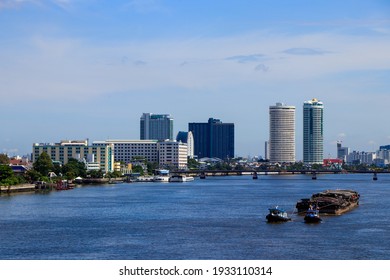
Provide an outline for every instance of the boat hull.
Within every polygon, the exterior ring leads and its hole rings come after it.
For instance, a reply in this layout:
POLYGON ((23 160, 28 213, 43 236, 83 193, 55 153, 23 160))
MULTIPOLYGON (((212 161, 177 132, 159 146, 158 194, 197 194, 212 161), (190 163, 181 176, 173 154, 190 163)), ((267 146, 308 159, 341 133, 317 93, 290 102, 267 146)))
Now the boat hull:
POLYGON ((267 222, 273 223, 272 222, 276 223, 274 222, 286 222, 291 220, 291 218, 286 217, 282 217, 269 214, 266 216, 267 222))
POLYGON ((318 208, 321 214, 340 215, 353 209, 359 205, 359 200, 360 196, 357 192, 349 190, 327 190, 320 193, 313 194, 311 198, 302 199, 296 203, 296 207, 298 211, 298 214, 302 214, 306 213, 307 209, 314 205, 318 208))
POLYGON ((304 220, 306 224, 307 223, 318 223, 322 221, 322 219, 320 217, 316 216, 305 216, 304 220))
POLYGON ((194 177, 188 176, 184 176, 178 175, 180 176, 173 176, 169 178, 169 182, 186 182, 193 181, 194 179, 194 177))

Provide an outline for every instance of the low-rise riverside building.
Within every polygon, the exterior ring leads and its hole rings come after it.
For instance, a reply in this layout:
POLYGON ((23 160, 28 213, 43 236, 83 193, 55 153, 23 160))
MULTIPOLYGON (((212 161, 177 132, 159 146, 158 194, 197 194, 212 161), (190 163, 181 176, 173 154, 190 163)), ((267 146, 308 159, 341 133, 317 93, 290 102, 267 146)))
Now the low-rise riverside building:
POLYGON ((114 151, 114 158, 115 162, 132 163, 136 159, 140 157, 144 158, 147 162, 158 162, 158 157, 157 146, 158 140, 110 140, 103 141, 94 141, 93 144, 96 145, 103 145, 108 144, 113 145, 114 151))
POLYGON ((40 155, 44 152, 48 154, 53 162, 59 162, 66 165, 71 158, 85 161, 90 168, 91 169, 100 169, 106 172, 112 172, 114 169, 114 162, 113 145, 109 143, 88 146, 88 140, 63 140, 59 143, 33 143, 32 160, 34 163, 40 155))
POLYGON ((138 159, 142 158, 149 162, 155 162, 162 166, 170 166, 179 169, 187 169, 187 144, 181 142, 169 140, 162 141, 154 140, 110 140, 112 139, 104 141, 93 141, 94 145, 100 145, 106 143, 112 144, 114 148, 114 158, 115 162, 121 162, 127 164, 131 163, 138 159))
POLYGON ((158 148, 158 153, 159 165, 163 167, 173 167, 179 169, 186 169, 188 162, 188 148, 187 143, 185 143, 174 141, 160 141, 157 146, 158 148))

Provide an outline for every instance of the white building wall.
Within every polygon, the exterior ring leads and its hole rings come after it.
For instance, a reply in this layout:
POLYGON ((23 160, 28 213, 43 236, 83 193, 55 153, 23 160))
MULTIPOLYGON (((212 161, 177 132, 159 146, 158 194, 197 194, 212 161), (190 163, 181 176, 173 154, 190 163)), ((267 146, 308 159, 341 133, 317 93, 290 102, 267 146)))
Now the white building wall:
POLYGON ((159 161, 160 166, 172 166, 179 169, 186 169, 188 162, 187 157, 188 159, 188 147, 186 143, 184 143, 173 141, 163 141, 158 143, 158 147, 159 161))
POLYGON ((188 150, 187 156, 190 158, 194 158, 194 140, 193 135, 191 131, 188 132, 187 147, 187 152, 188 150))
MULTIPOLYGON (((141 157, 145 158, 149 162, 158 162, 157 140, 108 140, 102 142, 106 143, 110 143, 114 145, 114 162, 123 162, 127 164, 132 162, 135 157, 141 157)), ((101 143, 101 141, 97 141, 96 143, 101 143)))
POLYGON ((372 152, 365 152, 353 151, 353 152, 348 154, 347 159, 347 164, 352 164, 357 161, 358 161, 362 164, 365 164, 370 165, 374 163, 377 156, 376 153, 372 152))
POLYGON ((295 106, 287 106, 282 103, 277 103, 276 106, 270 106, 269 109, 270 132, 269 137, 269 156, 270 162, 281 162, 295 162, 295 106))

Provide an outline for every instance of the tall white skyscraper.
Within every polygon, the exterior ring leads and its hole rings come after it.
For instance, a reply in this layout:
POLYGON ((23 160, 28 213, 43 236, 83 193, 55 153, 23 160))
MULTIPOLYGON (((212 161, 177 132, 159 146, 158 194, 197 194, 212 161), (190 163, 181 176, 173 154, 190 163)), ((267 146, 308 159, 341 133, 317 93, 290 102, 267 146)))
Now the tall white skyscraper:
POLYGON ((277 162, 282 163, 295 162, 295 106, 288 106, 282 103, 276 103, 276 106, 270 106, 269 109, 270 130, 269 139, 269 158, 270 162, 277 162))
POLYGON ((304 163, 309 164, 323 164, 323 111, 324 107, 322 102, 316 99, 312 99, 304 102, 303 109, 303 159, 304 163))
POLYGON ((143 113, 140 119, 140 139, 143 140, 173 140, 173 119, 170 115, 166 114, 161 114, 143 113))

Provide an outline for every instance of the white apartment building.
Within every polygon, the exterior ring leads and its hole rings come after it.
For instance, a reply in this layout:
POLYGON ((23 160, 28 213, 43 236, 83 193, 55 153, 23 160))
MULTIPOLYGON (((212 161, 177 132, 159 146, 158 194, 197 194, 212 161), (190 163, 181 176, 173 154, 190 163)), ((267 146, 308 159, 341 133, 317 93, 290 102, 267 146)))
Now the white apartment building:
POLYGON ((382 149, 377 151, 377 159, 379 159, 383 160, 383 164, 389 164, 390 162, 390 150, 386 150, 382 149))
POLYGON ((127 164, 132 162, 136 157, 141 157, 145 158, 149 162, 158 162, 158 157, 157 146, 158 140, 110 140, 103 141, 94 141, 93 144, 95 145, 99 145, 107 143, 112 144, 114 148, 114 158, 115 162, 123 162, 127 164))
POLYGON ((138 157, 142 157, 149 162, 157 162, 160 166, 170 165, 179 169, 183 169, 187 168, 187 144, 175 141, 141 140, 110 140, 103 141, 94 141, 93 144, 98 146, 107 143, 114 146, 114 158, 115 162, 123 162, 128 165, 138 157))
POLYGON ((158 151, 159 165, 162 167, 167 167, 171 166, 180 169, 186 169, 188 161, 188 147, 186 143, 179 142, 175 141, 162 141, 158 143, 158 151))
POLYGON ((106 143, 98 146, 96 145, 88 146, 88 140, 63 140, 58 143, 33 143, 32 159, 34 163, 42 152, 46 152, 50 157, 53 162, 59 162, 62 164, 67 164, 70 158, 81 160, 89 164, 90 169, 96 169, 98 168, 106 172, 112 172, 114 167, 113 165, 114 161, 113 149, 113 145, 106 143))
POLYGON ((347 155, 346 160, 347 164, 365 164, 370 165, 375 163, 375 159, 377 158, 377 154, 374 152, 365 152, 353 151, 347 155))
POLYGON ((268 141, 269 149, 269 158, 270 162, 276 163, 277 162, 281 163, 286 162, 295 162, 295 106, 288 106, 282 103, 276 103, 276 106, 269 106, 269 119, 270 123, 269 128, 269 143, 268 141))

